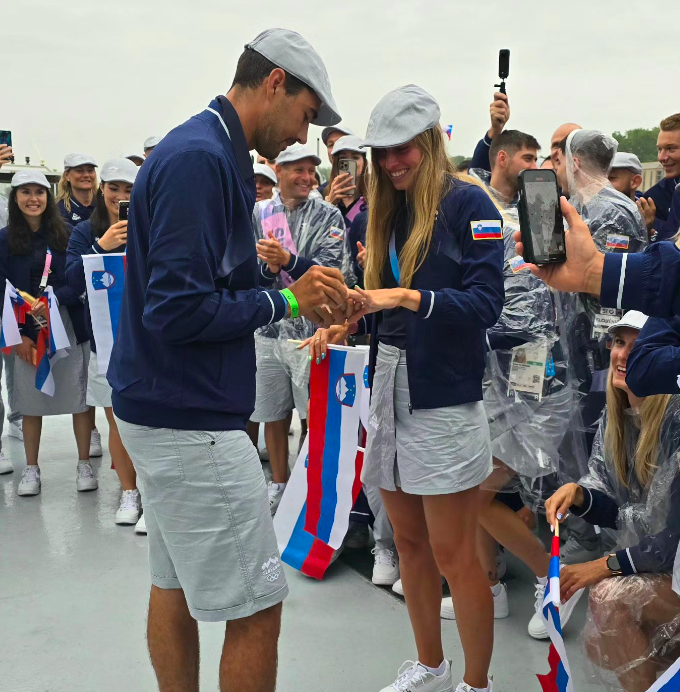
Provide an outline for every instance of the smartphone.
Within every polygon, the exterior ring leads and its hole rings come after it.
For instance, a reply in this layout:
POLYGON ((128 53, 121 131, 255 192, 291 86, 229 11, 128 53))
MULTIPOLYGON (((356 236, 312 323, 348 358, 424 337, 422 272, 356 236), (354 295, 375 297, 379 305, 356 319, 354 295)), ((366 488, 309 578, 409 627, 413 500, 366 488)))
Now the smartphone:
MULTIPOLYGON (((7 130, 0 130, 0 145, 6 145, 12 147, 12 135, 11 131, 7 130)), ((10 156, 10 160, 12 164, 15 161, 14 156, 10 156)))
POLYGON ((119 221, 124 221, 128 220, 129 200, 122 200, 118 202, 119 208, 119 221))
POLYGON ((353 185, 356 189, 357 168, 357 162, 353 159, 340 159, 338 163, 339 173, 349 173, 351 176, 353 185))
POLYGON ((524 246, 524 260, 529 263, 540 264, 560 263, 566 261, 565 233, 559 202, 557 178, 554 171, 546 169, 526 169, 519 174, 519 202, 518 207, 521 235, 524 246))

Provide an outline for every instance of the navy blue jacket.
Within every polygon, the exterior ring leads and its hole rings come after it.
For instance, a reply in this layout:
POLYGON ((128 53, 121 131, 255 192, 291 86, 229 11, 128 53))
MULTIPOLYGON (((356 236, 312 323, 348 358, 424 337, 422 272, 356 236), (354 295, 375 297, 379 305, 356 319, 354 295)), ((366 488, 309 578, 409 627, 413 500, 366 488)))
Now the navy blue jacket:
MULTIPOLYGON (((440 205, 430 247, 424 262, 414 276, 411 287, 422 294, 418 312, 405 311, 407 322, 406 354, 411 404, 412 409, 429 409, 456 405, 482 400, 482 383, 486 359, 486 331, 496 323, 503 309, 504 297, 503 267, 504 251, 502 238, 495 240, 474 240, 472 230, 473 221, 502 219, 487 193, 477 186, 455 180, 440 205)), ((372 382, 377 357, 378 339, 373 338, 371 344, 369 375, 372 382)), ((382 312, 372 315, 371 334, 377 335, 382 312)))
MULTIPOLYGON (((73 325, 77 343, 82 343, 88 340, 88 334, 85 326, 83 306, 78 293, 69 286, 66 277, 66 253, 52 249, 52 258, 48 283, 54 289, 54 294, 60 305, 66 306, 73 325)), ((31 255, 10 255, 8 236, 8 228, 4 227, 0 232, 0 301, 4 301, 5 285, 6 278, 17 289, 31 293, 30 271, 31 261, 31 255)), ((33 321, 30 317, 20 331, 33 340, 37 341, 37 334, 33 321)))
POLYGON ((113 390, 113 411, 124 421, 144 426, 199 430, 244 429, 255 405, 255 359, 254 332, 258 328, 283 318, 288 306, 279 292, 258 289, 258 266, 251 220, 255 199, 254 175, 247 143, 237 113, 225 97, 217 97, 208 108, 167 134, 140 170, 132 192, 129 214, 126 283, 117 335, 107 375, 113 390))
POLYGON ((84 303, 86 328, 89 336, 92 351, 96 353, 96 344, 94 340, 86 288, 85 276, 82 256, 90 254, 105 254, 125 252, 125 244, 110 251, 105 250, 98 244, 99 237, 93 232, 91 221, 87 220, 78 224, 74 229, 69 240, 66 256, 66 272, 68 284, 74 289, 84 303))
POLYGON ((492 141, 486 132, 484 136, 477 144, 471 160, 469 168, 471 169, 476 168, 491 172, 490 157, 490 148, 492 141))
POLYGON ((74 226, 83 221, 89 219, 94 210, 94 204, 87 206, 82 205, 72 198, 70 198, 71 211, 67 211, 64 201, 60 200, 58 204, 59 211, 62 217, 70 224, 74 226))
POLYGON ((675 178, 664 178, 644 193, 644 197, 653 199, 657 209, 657 214, 653 227, 657 234, 657 240, 667 240, 673 237, 678 231, 678 225, 670 218, 673 194, 677 185, 680 184, 680 177, 675 178))
POLYGON ((667 321, 659 318, 650 318, 640 333, 627 362, 626 383, 636 396, 644 397, 656 394, 680 394, 680 316, 667 321))

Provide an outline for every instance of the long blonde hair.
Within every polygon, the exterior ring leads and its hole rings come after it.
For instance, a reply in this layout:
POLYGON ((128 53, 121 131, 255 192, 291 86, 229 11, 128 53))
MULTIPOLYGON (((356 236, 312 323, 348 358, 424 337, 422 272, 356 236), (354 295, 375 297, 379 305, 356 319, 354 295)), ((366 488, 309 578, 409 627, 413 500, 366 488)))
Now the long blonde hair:
MULTIPOLYGON (((62 200, 66 209, 69 213, 71 211, 71 207, 72 187, 66 176, 69 169, 65 169, 59 181, 56 199, 57 204, 62 200)), ((93 187, 93 195, 96 197, 99 185, 96 172, 94 172, 93 187)))
MULTIPOLYGON (((640 433, 635 451, 634 470, 641 487, 647 488, 655 472, 660 439, 660 431, 662 422, 672 395, 653 395, 645 398, 640 407, 640 433)), ((618 478, 624 487, 628 487, 628 461, 626 452, 624 427, 625 411, 630 406, 627 393, 613 385, 613 368, 609 369, 606 392, 607 410, 607 423, 604 439, 605 452, 612 456, 618 478)))
MULTIPOLYGON (((428 130, 414 138, 413 143, 422 153, 423 158, 415 173, 415 181, 411 192, 408 196, 413 212, 413 222, 410 234, 399 256, 401 287, 410 288, 415 273, 424 262, 430 247, 436 215, 441 201, 450 188, 450 179, 456 177, 455 169, 447 156, 442 132, 439 126, 428 130)), ((377 289, 382 287, 382 273, 388 251, 395 210, 398 206, 401 193, 395 189, 389 177, 378 164, 376 152, 372 151, 372 172, 369 185, 366 270, 364 274, 366 289, 377 289)))

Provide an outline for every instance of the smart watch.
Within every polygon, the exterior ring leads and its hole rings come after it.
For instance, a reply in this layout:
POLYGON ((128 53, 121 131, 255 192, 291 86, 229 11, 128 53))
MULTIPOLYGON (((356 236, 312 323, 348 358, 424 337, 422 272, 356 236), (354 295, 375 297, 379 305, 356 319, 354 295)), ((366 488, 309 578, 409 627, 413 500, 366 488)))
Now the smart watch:
POLYGON ((612 575, 613 576, 621 576, 622 572, 620 564, 617 556, 615 553, 609 555, 606 560, 606 564, 612 575))

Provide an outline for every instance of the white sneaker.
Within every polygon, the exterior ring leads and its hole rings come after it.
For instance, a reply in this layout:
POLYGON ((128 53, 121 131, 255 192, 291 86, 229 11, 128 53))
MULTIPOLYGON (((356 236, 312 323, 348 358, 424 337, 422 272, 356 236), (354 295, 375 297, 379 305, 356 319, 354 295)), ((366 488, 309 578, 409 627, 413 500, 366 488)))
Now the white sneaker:
POLYGON ((77 467, 77 490, 80 492, 96 490, 98 487, 98 482, 94 474, 94 470, 89 462, 78 462, 77 467))
POLYGON ((141 507, 141 499, 139 491, 136 489, 122 492, 120 505, 115 515, 115 523, 119 525, 132 525, 136 524, 139 518, 141 507))
POLYGON ((142 535, 147 535, 147 530, 145 520, 145 515, 142 513, 141 517, 140 517, 135 526, 134 533, 142 535))
MULTIPOLYGON (((530 636, 536 639, 543 640, 549 638, 545 620, 543 616, 543 605, 545 586, 537 582, 535 592, 536 600, 535 607, 536 611, 534 615, 531 619, 528 626, 528 632, 530 636)), ((584 593, 584 589, 580 589, 565 603, 560 605, 559 609, 561 626, 564 629, 573 612, 576 605, 584 593)))
MULTIPOLYGON (((507 591, 507 586, 501 583, 501 592, 497 595, 493 595, 494 615, 494 619, 503 619, 509 617, 509 609, 507 591)), ((442 599, 440 614, 442 619, 451 620, 456 620, 452 597, 442 599)))
POLYGON ((41 491, 40 468, 36 465, 29 465, 24 470, 16 493, 20 496, 31 496, 38 495, 41 491))
POLYGON ((91 435, 89 454, 90 458, 103 456, 103 452, 101 442, 101 435, 96 428, 92 430, 91 435))
POLYGON ((392 591, 398 595, 404 597, 404 594, 402 582, 401 578, 400 577, 392 586, 392 591))
POLYGON ((276 484, 272 482, 268 482, 268 496, 271 515, 275 515, 285 490, 285 483, 282 488, 280 484, 276 484))
POLYGON ((437 676, 427 670, 423 665, 418 662, 409 660, 404 663, 400 669, 396 680, 389 686, 382 689, 381 692, 452 692, 451 664, 449 660, 445 660, 445 671, 441 676, 437 676))
MULTIPOLYGON (((456 688, 456 692, 474 692, 475 687, 473 688, 462 681, 456 688)), ((493 692, 493 678, 488 678, 487 692, 493 692)))
POLYGON ((13 473, 14 469, 12 464, 7 458, 4 453, 0 449, 0 475, 13 473))
POLYGON ((21 419, 17 422, 10 422, 8 426, 8 436, 13 437, 22 441, 23 441, 23 419, 21 419))
POLYGON ((375 558, 372 579, 373 585, 388 586, 393 586, 399 578, 400 572, 398 559, 393 550, 387 549, 381 549, 376 546, 371 551, 375 558))

